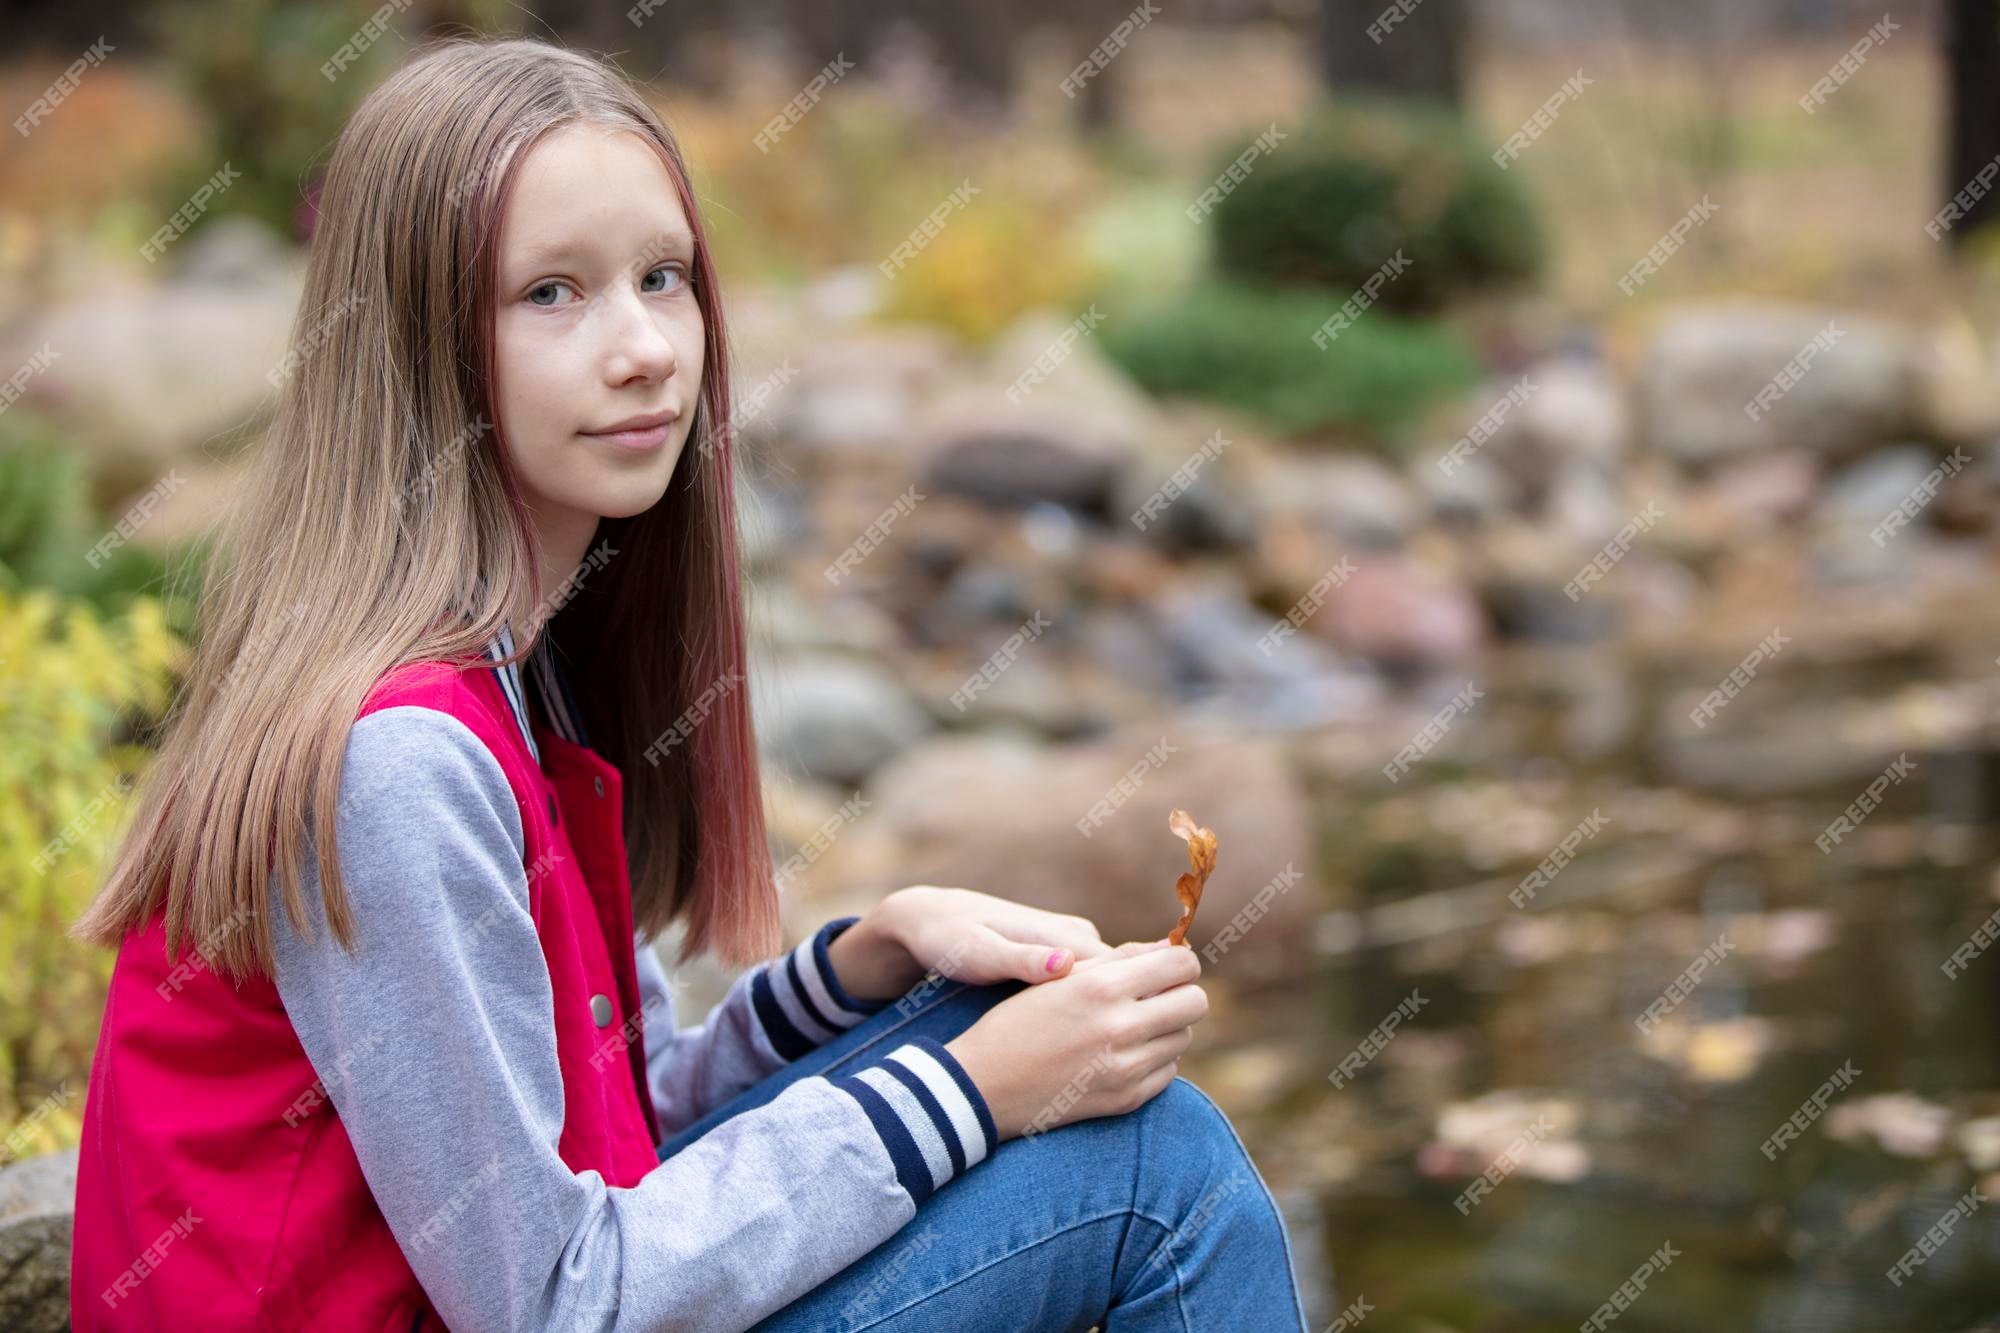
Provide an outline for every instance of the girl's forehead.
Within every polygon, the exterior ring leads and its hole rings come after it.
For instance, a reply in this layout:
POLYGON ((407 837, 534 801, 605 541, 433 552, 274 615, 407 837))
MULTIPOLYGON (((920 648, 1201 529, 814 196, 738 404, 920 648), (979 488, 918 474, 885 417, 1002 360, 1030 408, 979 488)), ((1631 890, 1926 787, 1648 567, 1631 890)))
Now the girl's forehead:
POLYGON ((629 194, 676 195, 668 167, 652 144, 631 129, 574 123, 548 132, 530 147, 517 176, 515 198, 541 200, 575 206, 610 197, 629 194))
POLYGON ((636 233, 648 239, 692 244, 691 231, 668 168, 654 147, 632 130, 581 124, 555 129, 538 141, 523 160, 502 215, 502 250, 523 264, 625 243, 636 233))

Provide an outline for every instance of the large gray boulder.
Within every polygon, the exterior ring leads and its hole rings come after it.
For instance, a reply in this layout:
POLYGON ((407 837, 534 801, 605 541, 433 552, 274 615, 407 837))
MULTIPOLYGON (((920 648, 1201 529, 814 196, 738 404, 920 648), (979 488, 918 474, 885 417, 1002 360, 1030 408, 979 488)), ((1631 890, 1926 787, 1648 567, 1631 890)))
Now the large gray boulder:
POLYGON ((0 1169, 0 1328, 12 1333, 63 1333, 70 1328, 69 1284, 72 1229, 78 1154, 74 1150, 35 1157, 0 1169))
POLYGON ((1915 339, 1892 326, 1834 310, 1736 302, 1684 308, 1667 315, 1640 359, 1634 389, 1640 434, 1648 445, 1685 464, 1704 465, 1794 444, 1834 460, 1852 458, 1915 430, 1926 414, 1922 355, 1915 339), (1787 370, 1803 357, 1810 360, 1800 371, 1787 370), (1792 381, 1772 387, 1783 371, 1792 381))

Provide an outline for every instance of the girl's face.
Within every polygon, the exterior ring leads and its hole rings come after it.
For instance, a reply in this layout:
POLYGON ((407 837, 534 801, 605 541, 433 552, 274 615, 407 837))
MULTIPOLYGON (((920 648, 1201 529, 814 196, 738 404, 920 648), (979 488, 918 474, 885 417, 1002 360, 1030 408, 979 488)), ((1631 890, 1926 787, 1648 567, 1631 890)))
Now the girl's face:
POLYGON ((503 438, 549 552, 580 561, 600 517, 628 517, 645 511, 663 496, 694 420, 704 368, 704 316, 691 286, 695 259, 690 228, 667 168, 645 141, 631 131, 574 123, 544 135, 523 162, 501 223, 496 326, 496 397, 503 438))

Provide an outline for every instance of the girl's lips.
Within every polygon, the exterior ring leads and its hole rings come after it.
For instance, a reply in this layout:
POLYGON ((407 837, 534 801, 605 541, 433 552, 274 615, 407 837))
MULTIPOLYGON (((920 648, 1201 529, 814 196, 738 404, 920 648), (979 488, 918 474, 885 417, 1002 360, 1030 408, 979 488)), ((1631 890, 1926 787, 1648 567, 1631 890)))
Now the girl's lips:
POLYGON ((605 433, 582 432, 586 437, 602 441, 622 449, 644 451, 655 449, 664 444, 670 432, 671 422, 664 422, 656 426, 605 433))

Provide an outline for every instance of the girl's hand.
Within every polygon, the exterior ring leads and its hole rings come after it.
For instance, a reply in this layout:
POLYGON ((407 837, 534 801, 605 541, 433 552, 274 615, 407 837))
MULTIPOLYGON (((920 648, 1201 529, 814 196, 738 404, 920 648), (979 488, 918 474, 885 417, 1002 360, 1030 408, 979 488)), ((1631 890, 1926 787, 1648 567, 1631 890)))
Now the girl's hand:
POLYGON ((1192 1041, 1192 1025, 1206 1014, 1209 1002, 1198 984, 1202 965, 1194 950, 1158 941, 1131 943, 1083 963, 1055 984, 1026 989, 1000 1002, 946 1046, 984 1096, 1002 1140, 1034 1134, 1065 1122, 1132 1111, 1165 1089, 1177 1073, 1179 1058, 1192 1041))
POLYGON ((905 992, 934 970, 942 977, 975 985, 1010 980, 1038 983, 1066 976, 1078 961, 1099 958, 1112 953, 1088 919, 1018 905, 986 894, 960 888, 917 885, 892 893, 830 945, 830 958, 843 987, 858 999, 887 999, 905 992))
POLYGON ((968 889, 919 885, 900 890, 886 898, 880 908, 891 923, 892 931, 922 973, 934 970, 945 978, 975 985, 1011 980, 1039 983, 1066 975, 1077 961, 1108 955, 1111 951, 1088 918, 1039 910, 968 889))

